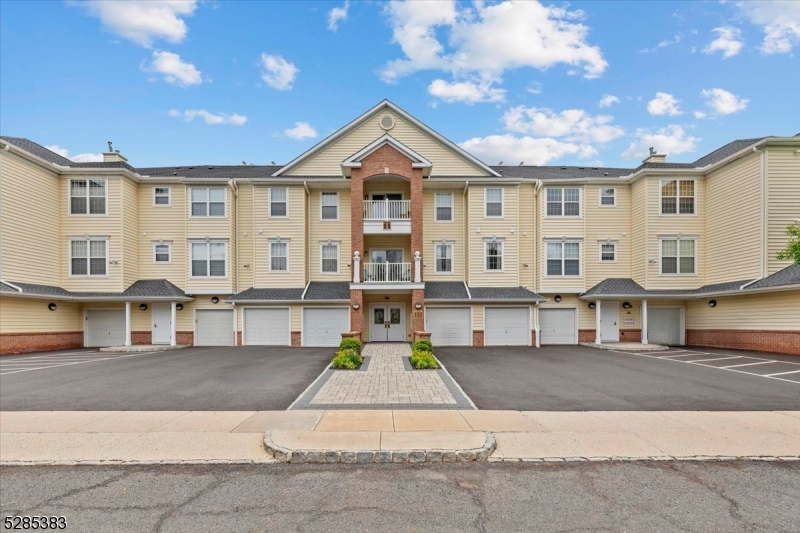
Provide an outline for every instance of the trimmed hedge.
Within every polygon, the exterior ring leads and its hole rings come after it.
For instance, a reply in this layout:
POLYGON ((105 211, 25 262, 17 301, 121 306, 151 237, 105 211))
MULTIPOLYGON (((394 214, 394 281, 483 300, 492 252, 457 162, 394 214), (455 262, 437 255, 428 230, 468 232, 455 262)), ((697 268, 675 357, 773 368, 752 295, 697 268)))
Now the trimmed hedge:
POLYGON ((363 362, 363 358, 355 350, 349 349, 344 350, 340 350, 333 359, 331 363, 331 368, 336 369, 343 369, 354 370, 360 367, 363 362))
POLYGON ((432 353, 424 350, 417 350, 412 352, 410 362, 413 368, 418 369, 438 369, 439 365, 432 353))
POLYGON ((357 339, 353 338, 346 338, 341 341, 339 348, 340 351, 345 350, 353 350, 357 353, 360 354, 362 350, 362 346, 361 342, 357 339))
POLYGON ((412 351, 425 351, 432 354, 433 352, 433 348, 432 344, 429 340, 423 339, 415 342, 412 346, 412 351))

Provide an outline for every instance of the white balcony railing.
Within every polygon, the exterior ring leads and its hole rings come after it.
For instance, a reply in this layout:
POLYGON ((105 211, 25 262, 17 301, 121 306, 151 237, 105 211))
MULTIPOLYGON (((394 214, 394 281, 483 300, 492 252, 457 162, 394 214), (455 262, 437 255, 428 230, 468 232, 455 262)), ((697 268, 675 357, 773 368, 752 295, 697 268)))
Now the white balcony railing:
POLYGON ((369 200, 364 202, 364 220, 410 220, 411 214, 411 200, 369 200))
POLYGON ((411 263, 386 263, 365 263, 363 266, 364 282, 411 282, 411 263))

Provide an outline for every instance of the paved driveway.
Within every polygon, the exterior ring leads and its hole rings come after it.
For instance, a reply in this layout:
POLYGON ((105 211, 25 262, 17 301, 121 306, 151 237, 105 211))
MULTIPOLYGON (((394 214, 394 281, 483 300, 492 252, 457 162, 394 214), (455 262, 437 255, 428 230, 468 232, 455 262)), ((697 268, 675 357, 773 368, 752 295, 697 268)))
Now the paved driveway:
MULTIPOLYGON (((456 381, 479 409, 510 409, 550 411, 629 410, 800 410, 800 383, 771 379, 764 376, 724 370, 713 366, 717 361, 705 365, 689 364, 659 357, 670 354, 662 352, 646 356, 619 353, 580 346, 550 346, 537 349, 525 347, 437 348, 436 354, 456 381)), ((800 358, 748 352, 735 352, 739 355, 800 363, 800 358)), ((697 349, 707 354, 689 358, 695 360, 729 356, 733 352, 708 349, 697 349)))
POLYGON ((191 410, 217 411, 230 410, 285 410, 323 370, 334 354, 331 348, 240 347, 227 348, 195 347, 181 350, 143 354, 102 354, 92 351, 21 355, 1 357, 0 366, 0 410, 16 411, 27 410, 191 410), (62 361, 60 367, 52 361, 62 361))

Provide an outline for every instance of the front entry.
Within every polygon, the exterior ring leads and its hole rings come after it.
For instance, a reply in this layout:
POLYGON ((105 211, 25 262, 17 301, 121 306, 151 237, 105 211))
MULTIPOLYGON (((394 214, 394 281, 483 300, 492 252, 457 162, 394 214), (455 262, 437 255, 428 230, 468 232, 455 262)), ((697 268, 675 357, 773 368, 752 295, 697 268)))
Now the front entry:
POLYGON ((401 342, 405 341, 405 305, 402 303, 390 303, 386 304, 372 304, 370 307, 370 319, 369 338, 370 342, 401 342))
POLYGON ((152 304, 152 311, 153 318, 152 323, 152 344, 170 344, 172 328, 171 319, 171 304, 152 304))
POLYGON ((619 316, 619 303, 614 301, 603 301, 601 304, 601 342, 619 342, 619 328, 618 324, 619 316))

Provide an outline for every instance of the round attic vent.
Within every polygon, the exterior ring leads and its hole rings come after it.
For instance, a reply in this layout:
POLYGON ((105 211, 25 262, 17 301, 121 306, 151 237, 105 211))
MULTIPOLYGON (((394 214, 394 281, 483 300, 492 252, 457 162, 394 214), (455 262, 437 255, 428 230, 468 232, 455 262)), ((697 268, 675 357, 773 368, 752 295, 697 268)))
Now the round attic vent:
POLYGON ((387 131, 393 128, 395 124, 395 122, 392 116, 388 114, 384 114, 380 119, 379 123, 381 128, 387 131))

